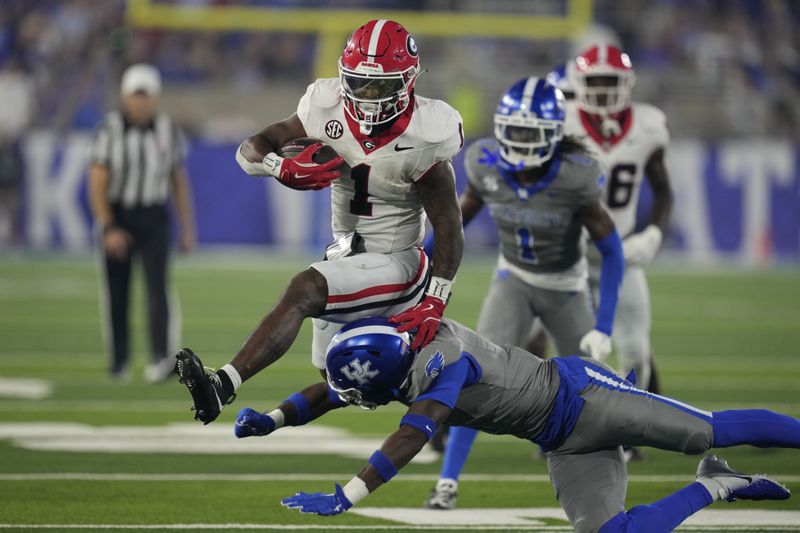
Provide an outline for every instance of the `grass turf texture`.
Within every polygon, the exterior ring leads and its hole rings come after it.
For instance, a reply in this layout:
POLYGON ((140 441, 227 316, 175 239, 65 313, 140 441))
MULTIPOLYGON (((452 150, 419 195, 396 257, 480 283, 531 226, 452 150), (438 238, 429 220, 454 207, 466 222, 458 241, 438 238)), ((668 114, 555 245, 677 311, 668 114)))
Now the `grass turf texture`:
MULTIPOLYGON (((40 401, 0 397, 0 423, 75 422, 101 426, 153 426, 190 421, 188 394, 175 382, 148 386, 140 376, 147 357, 140 281, 134 284, 132 313, 134 368, 132 383, 121 385, 108 380, 99 323, 97 275, 91 259, 44 256, 0 260, 0 378, 40 378, 53 382, 53 395, 40 401)), ((800 372, 800 286, 796 272, 674 272, 655 268, 649 274, 654 313, 653 342, 665 392, 671 396, 706 409, 765 407, 800 417, 797 383, 800 372)), ((348 513, 332 520, 282 509, 277 500, 298 490, 331 490, 331 480, 209 481, 32 480, 0 478, 0 524, 138 524, 211 523, 367 525, 391 523, 348 513)), ((226 259, 198 257, 177 262, 173 275, 183 309, 183 342, 197 350, 207 365, 225 364, 257 321, 270 308, 290 278, 305 263, 266 256, 226 259)), ((210 454, 78 453, 26 450, 0 439, 0 475, 37 473, 318 474, 344 483, 364 464, 364 460, 337 456, 210 454)), ((309 361, 310 329, 307 323, 288 355, 242 388, 239 399, 214 424, 230 425, 240 407, 270 408, 290 394, 319 378, 309 361)), ((499 480, 462 481, 458 507, 556 507, 549 482, 499 480)), ((646 449, 645 461, 629 465, 630 475, 685 476, 685 480, 634 480, 629 484, 628 505, 654 501, 692 480, 698 458, 646 449)), ((531 460, 533 446, 513 438, 481 435, 466 468, 468 474, 546 474, 545 462, 531 460)), ((448 315, 473 327, 491 275, 491 261, 469 257, 460 271, 448 315)), ((411 464, 398 478, 363 502, 370 507, 415 507, 421 504, 433 482, 403 479, 403 474, 437 474, 439 464, 411 464)), ((794 450, 762 450, 744 447, 719 452, 738 469, 800 476, 800 458, 794 450)), ((320 423, 340 426, 357 435, 382 438, 394 429, 403 409, 399 405, 368 413, 354 407, 326 416, 320 423)), ((800 510, 800 498, 783 502, 739 502, 730 508, 800 510)), ((800 484, 786 483, 796 491, 800 484)))

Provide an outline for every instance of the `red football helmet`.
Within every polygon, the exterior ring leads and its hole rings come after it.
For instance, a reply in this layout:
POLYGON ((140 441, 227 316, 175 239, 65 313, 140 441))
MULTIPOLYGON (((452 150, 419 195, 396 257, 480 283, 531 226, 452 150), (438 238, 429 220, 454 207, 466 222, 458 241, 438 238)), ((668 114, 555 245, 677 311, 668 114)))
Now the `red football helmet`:
POLYGON ((614 46, 606 44, 601 44, 592 47, 582 53, 575 59, 574 66, 569 72, 575 90, 578 103, 581 108, 589 113, 600 114, 616 113, 627 109, 631 103, 631 92, 635 81, 635 77, 629 56, 614 46))
POLYGON ((403 26, 391 20, 371 20, 356 30, 348 40, 339 62, 339 70, 346 112, 360 124, 362 133, 368 134, 374 125, 386 123, 401 114, 409 105, 414 84, 419 73, 419 59, 415 41, 403 26))

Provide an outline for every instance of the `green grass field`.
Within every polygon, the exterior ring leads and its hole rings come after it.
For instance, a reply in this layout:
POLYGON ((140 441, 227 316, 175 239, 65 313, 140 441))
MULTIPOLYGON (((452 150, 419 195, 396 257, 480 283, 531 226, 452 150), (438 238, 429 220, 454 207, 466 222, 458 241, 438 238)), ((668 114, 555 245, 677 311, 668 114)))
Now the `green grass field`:
MULTIPOLYGON (((332 518, 302 515, 282 508, 278 500, 297 491, 331 490, 334 481, 347 482, 395 425, 403 410, 393 405, 371 413, 350 407, 305 428, 283 430, 265 439, 235 440, 231 424, 239 407, 271 408, 293 392, 319 378, 309 359, 310 329, 306 326, 289 354, 241 388, 238 400, 207 428, 192 421, 187 393, 176 381, 148 386, 140 375, 146 358, 139 280, 133 312, 135 369, 130 384, 109 381, 99 319, 97 274, 92 259, 47 257, 0 258, 0 531, 43 529, 70 531, 170 529, 224 531, 235 529, 470 530, 486 528, 488 512, 456 515, 445 525, 414 525, 409 511, 405 522, 378 510, 372 517, 351 512, 332 518), (38 386, 43 387, 37 399, 21 397, 38 386)), ((675 272, 660 266, 650 274, 654 316, 653 341, 666 394, 706 409, 763 407, 800 417, 800 277, 797 272, 675 272)), ((223 258, 217 255, 178 260, 173 275, 183 309, 183 343, 194 348, 208 365, 224 365, 303 262, 263 255, 223 258)), ((519 508, 557 508, 543 461, 532 459, 533 445, 511 438, 481 435, 460 486, 459 509, 510 509, 505 515, 519 515, 519 508)), ((685 529, 709 531, 800 531, 800 498, 784 502, 717 504, 698 515, 729 517, 728 523, 695 524, 685 529), (776 522, 760 511, 794 511, 776 522)), ((629 506, 653 501, 692 481, 698 459, 647 449, 645 460, 630 465, 629 506)), ((394 481, 365 500, 357 508, 418 508, 426 497, 441 464, 437 461, 411 464, 394 481)), ((720 452, 735 468, 772 473, 796 491, 800 489, 800 451, 739 448, 720 452)), ((488 283, 492 264, 487 258, 466 258, 447 315, 473 327, 488 283)), ((542 516, 495 524, 495 530, 569 530, 562 519, 542 516)))

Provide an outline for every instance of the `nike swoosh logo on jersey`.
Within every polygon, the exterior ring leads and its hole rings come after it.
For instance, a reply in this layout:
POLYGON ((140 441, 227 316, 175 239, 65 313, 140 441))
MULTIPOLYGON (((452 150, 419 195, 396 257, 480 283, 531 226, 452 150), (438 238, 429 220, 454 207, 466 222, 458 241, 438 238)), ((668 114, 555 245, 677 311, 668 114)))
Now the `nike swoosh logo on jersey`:
POLYGON ((395 151, 398 152, 412 149, 414 148, 413 146, 403 147, 399 146, 401 145, 395 145, 394 148, 395 151))

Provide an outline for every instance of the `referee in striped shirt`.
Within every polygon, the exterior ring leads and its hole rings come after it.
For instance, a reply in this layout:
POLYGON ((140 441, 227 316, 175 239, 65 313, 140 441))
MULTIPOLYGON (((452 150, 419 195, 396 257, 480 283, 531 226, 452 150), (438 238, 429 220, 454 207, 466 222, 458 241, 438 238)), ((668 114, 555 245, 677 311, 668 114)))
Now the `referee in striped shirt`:
POLYGON ((100 236, 104 261, 106 309, 111 325, 110 336, 112 355, 111 376, 121 380, 129 379, 129 335, 128 312, 132 261, 136 256, 141 259, 146 281, 151 360, 145 371, 145 377, 149 382, 163 381, 174 371, 175 359, 166 355, 176 349, 177 339, 169 331, 177 331, 178 309, 174 309, 171 316, 167 293, 168 261, 170 242, 170 224, 168 202, 171 196, 178 214, 180 231, 179 245, 182 251, 192 251, 196 243, 191 193, 184 165, 186 145, 183 135, 170 118, 155 109, 161 86, 160 75, 153 66, 137 63, 124 72, 121 84, 122 109, 108 114, 96 134, 92 148, 89 181, 90 204, 100 236))

